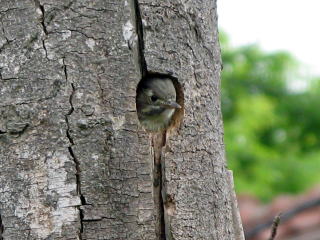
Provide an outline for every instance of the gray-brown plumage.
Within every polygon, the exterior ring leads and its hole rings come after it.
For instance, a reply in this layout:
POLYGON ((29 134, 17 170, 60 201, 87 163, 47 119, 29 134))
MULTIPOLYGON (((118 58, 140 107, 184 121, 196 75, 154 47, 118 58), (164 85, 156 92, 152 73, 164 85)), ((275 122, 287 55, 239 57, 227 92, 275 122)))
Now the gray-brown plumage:
POLYGON ((164 129, 168 126, 173 115, 176 109, 181 107, 176 101, 176 91, 171 79, 167 78, 155 78, 157 77, 144 80, 139 85, 137 93, 137 109, 138 117, 142 125, 146 130, 153 131, 160 131, 164 129))

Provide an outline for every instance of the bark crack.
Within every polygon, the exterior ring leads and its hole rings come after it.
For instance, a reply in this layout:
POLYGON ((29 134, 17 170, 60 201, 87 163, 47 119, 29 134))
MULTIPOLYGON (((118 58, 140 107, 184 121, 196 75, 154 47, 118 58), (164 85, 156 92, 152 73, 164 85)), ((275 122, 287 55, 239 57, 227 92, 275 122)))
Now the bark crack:
POLYGON ((100 97, 102 101, 104 101, 104 97, 105 93, 104 95, 104 90, 102 86, 100 78, 101 78, 100 74, 98 74, 97 79, 98 86, 100 91, 100 97))
POLYGON ((166 137, 166 131, 160 133, 154 134, 152 139, 152 143, 154 155, 153 180, 153 186, 154 202, 156 209, 155 213, 156 223, 156 235, 158 240, 167 240, 167 234, 170 234, 165 232, 166 226, 165 218, 164 213, 164 192, 163 188, 164 184, 164 179, 163 174, 165 170, 164 167, 164 157, 162 154, 162 150, 165 145, 166 137))
POLYGON ((138 59, 140 67, 142 78, 146 76, 147 74, 147 66, 146 61, 144 55, 144 49, 145 49, 144 45, 143 26, 140 8, 139 5, 139 1, 137 0, 133 0, 134 13, 135 27, 138 38, 138 59))
POLYGON ((41 5, 39 0, 34 0, 34 1, 36 8, 40 10, 41 14, 40 21, 43 31, 46 34, 44 35, 48 35, 48 33, 45 23, 45 10, 43 5, 41 5))
POLYGON ((43 38, 42 42, 43 48, 45 52, 45 56, 47 60, 48 59, 48 55, 46 46, 45 45, 45 41, 43 38))
POLYGON ((40 22, 42 29, 43 33, 44 31, 45 36, 42 40, 42 45, 45 52, 45 56, 47 60, 48 58, 48 54, 47 49, 45 43, 45 39, 48 34, 47 28, 45 22, 45 10, 43 5, 41 5, 39 0, 34 0, 35 5, 36 9, 41 13, 38 14, 42 14, 40 16, 40 22))
MULTIPOLYGON (((65 116, 65 120, 67 125, 66 134, 67 137, 69 141, 70 145, 68 148, 68 150, 75 164, 76 171, 76 175, 77 193, 80 198, 81 204, 80 206, 77 206, 78 212, 79 210, 80 224, 80 231, 78 234, 78 239, 82 240, 83 226, 83 221, 84 217, 83 215, 83 211, 81 208, 81 206, 86 204, 85 198, 84 197, 81 192, 81 186, 80 175, 81 171, 80 167, 80 163, 75 154, 74 153, 72 146, 74 146, 74 141, 71 135, 70 131, 70 127, 69 118, 72 114, 74 111, 73 101, 73 97, 75 92, 75 88, 73 84, 71 82, 72 92, 69 98, 70 109, 68 113, 65 116)), ((66 69, 66 65, 64 65, 65 75, 67 71, 66 69)), ((66 77, 67 80, 67 74, 65 77, 66 77)))
POLYGON ((42 12, 41 23, 44 33, 47 35, 48 33, 45 23, 44 18, 45 11, 43 5, 41 5, 39 4, 41 12, 42 12))
POLYGON ((63 57, 62 60, 63 65, 63 69, 65 77, 66 82, 68 82, 68 77, 67 66, 65 62, 65 57, 63 57))
POLYGON ((2 235, 4 231, 4 227, 2 222, 1 213, 0 216, 0 240, 3 240, 3 236, 2 235))

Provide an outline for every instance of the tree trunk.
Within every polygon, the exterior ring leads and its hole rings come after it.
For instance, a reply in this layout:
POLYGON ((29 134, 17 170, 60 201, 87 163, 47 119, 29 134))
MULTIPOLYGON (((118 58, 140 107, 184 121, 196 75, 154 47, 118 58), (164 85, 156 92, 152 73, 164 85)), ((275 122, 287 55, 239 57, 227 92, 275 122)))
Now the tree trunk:
POLYGON ((53 0, 0 0, 0 223, 0 237, 6 240, 29 239, 66 239, 151 240, 242 239, 242 231, 237 212, 231 178, 225 164, 220 101, 220 87, 219 83, 221 64, 218 42, 216 0, 175 1, 163 0, 53 0), (149 134, 139 125, 135 104, 136 88, 141 78, 150 73, 168 74, 177 79, 178 101, 185 107, 174 116, 176 124, 163 135, 149 134), (161 175, 160 181, 156 185, 154 177, 161 175), (160 146, 155 142, 163 137, 160 146))

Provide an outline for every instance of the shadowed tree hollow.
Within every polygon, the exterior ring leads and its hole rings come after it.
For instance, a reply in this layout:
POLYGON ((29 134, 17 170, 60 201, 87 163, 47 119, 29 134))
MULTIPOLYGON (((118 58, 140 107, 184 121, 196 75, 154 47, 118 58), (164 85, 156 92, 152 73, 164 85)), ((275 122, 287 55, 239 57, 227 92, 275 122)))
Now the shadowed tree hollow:
POLYGON ((0 0, 0 237, 5 240, 30 239, 64 239, 151 240, 242 239, 242 231, 233 190, 232 176, 225 164, 220 101, 220 88, 219 81, 221 68, 220 51, 218 41, 216 0, 187 1, 151 0, 0 0), (147 133, 139 123, 136 110, 136 92, 139 81, 151 74, 161 74, 172 78, 177 91, 178 103, 183 107, 175 113, 171 127, 162 133, 147 133))

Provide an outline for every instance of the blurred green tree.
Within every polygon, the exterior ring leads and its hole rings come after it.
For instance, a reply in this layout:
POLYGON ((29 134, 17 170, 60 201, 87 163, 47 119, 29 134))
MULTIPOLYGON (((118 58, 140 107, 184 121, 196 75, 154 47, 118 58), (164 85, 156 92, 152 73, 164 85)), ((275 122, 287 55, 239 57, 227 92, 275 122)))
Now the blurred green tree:
POLYGON ((222 52, 223 67, 222 76, 222 106, 225 129, 225 137, 226 149, 229 167, 234 170, 236 190, 240 193, 247 193, 256 195, 263 200, 267 200, 280 193, 297 193, 306 189, 320 180, 320 113, 319 109, 320 99, 320 79, 312 79, 309 88, 291 90, 295 80, 300 78, 298 70, 301 66, 289 53, 283 52, 265 53, 256 45, 251 45, 235 48, 231 47, 226 34, 220 32, 220 40, 222 52))

